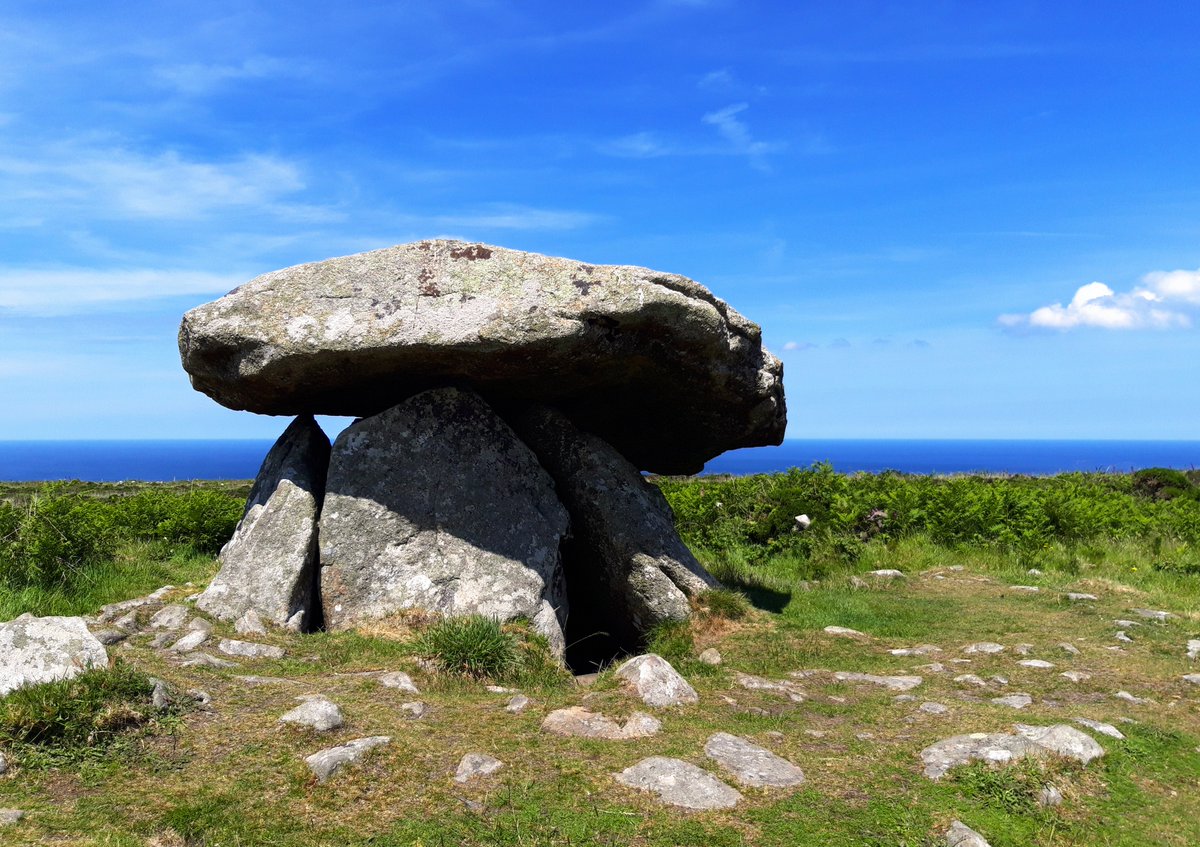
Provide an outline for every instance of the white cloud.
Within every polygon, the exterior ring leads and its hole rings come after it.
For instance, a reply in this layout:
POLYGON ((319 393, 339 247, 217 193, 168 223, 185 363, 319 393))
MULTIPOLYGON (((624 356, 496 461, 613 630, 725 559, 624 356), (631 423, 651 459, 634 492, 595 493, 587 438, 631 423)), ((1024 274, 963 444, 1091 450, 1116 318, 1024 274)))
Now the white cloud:
POLYGON ((748 157, 753 167, 760 170, 770 170, 764 156, 779 146, 771 143, 754 140, 747 124, 737 116, 749 108, 749 103, 741 102, 704 115, 702 121, 715 127, 720 134, 729 142, 734 152, 748 157))
POLYGON ((655 135, 649 132, 640 132, 618 138, 600 145, 600 152, 610 155, 625 158, 655 158, 672 154, 674 150, 663 142, 655 135))
POLYGON ((312 74, 311 68, 303 62, 262 56, 252 56, 237 64, 217 64, 189 63, 165 66, 155 69, 155 75, 166 84, 187 95, 199 95, 208 93, 230 82, 276 78, 305 78, 312 74))
POLYGON ((999 316, 1000 325, 1013 328, 1027 327, 1045 329, 1067 330, 1083 327, 1116 330, 1186 328, 1192 326, 1191 307, 1200 306, 1200 271, 1177 270, 1168 272, 1157 271, 1144 275, 1141 285, 1128 292, 1117 292, 1102 282, 1092 282, 1080 287, 1067 305, 1057 303, 1041 307, 1028 314, 1008 314, 999 316))
POLYGON ((202 295, 223 294, 250 278, 251 274, 226 275, 185 270, 157 269, 118 269, 100 270, 81 268, 36 269, 0 268, 0 309, 40 315, 56 315, 82 312, 97 304, 183 295, 202 295))
POLYGON ((783 351, 801 351, 814 348, 816 345, 809 342, 788 341, 783 346, 783 351))

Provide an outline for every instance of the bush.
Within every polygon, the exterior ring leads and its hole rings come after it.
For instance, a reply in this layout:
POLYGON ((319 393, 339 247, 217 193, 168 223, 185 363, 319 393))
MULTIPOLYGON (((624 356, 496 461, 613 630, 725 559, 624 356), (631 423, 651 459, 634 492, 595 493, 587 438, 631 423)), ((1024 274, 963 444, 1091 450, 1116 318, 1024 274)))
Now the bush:
POLYGON ((431 626, 420 635, 415 644, 417 653, 434 662, 438 669, 444 672, 462 675, 477 679, 490 678, 499 680, 515 674, 521 666, 521 653, 517 638, 504 630, 498 620, 478 615, 449 617, 431 626))

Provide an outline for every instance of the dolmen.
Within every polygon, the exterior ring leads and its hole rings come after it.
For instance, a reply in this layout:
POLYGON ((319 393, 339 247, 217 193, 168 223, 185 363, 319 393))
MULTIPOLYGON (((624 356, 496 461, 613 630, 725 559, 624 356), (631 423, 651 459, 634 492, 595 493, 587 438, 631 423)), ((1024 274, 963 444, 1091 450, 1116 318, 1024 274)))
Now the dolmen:
POLYGON ((762 347, 760 329, 690 278, 635 267, 595 265, 479 244, 436 239, 270 272, 185 315, 178 335, 182 361, 194 387, 229 408, 295 418, 266 456, 235 534, 220 555, 220 572, 197 602, 202 610, 232 621, 251 611, 281 627, 346 629, 409 609, 528 620, 561 657, 568 641, 598 638, 616 649, 635 649, 654 625, 689 615, 689 597, 717 584, 679 539, 666 500, 641 473, 689 474, 726 449, 781 443, 786 422, 781 363, 762 347), (332 445, 312 417, 318 414, 357 417, 332 445))

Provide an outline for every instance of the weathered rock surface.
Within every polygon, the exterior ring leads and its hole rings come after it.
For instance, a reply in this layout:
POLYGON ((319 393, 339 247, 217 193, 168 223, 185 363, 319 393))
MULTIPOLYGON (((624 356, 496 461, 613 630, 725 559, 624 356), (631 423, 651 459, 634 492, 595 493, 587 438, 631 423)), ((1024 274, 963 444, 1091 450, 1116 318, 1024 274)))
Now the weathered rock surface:
POLYGON ((189 312, 182 321, 178 346, 194 387, 229 407, 269 414, 332 414, 362 416, 379 413, 416 393, 439 384, 468 384, 486 395, 553 404, 586 429, 605 439, 640 468, 663 473, 695 473, 707 460, 728 449, 781 443, 785 424, 781 363, 762 348, 760 329, 689 278, 635 267, 594 265, 482 245, 436 239, 276 271, 254 279, 224 297, 189 312))
POLYGON ((979 833, 957 820, 953 820, 945 835, 944 842, 947 847, 990 847, 989 843, 979 833))
POLYGON ((498 771, 504 766, 503 762, 489 755, 480 753, 468 753, 462 757, 455 773, 454 781, 460 783, 466 783, 478 777, 489 775, 498 771))
POLYGON ((330 451, 330 442, 311 416, 300 416, 291 423, 269 451, 257 475, 242 518, 234 534, 220 553, 220 570, 197 601, 197 607, 223 620, 236 621, 251 610, 264 619, 283 627, 294 614, 304 611, 306 621, 314 622, 310 609, 314 598, 317 548, 316 533, 330 451))
POLYGON ((395 689, 405 693, 420 694, 419 690, 407 673, 400 671, 382 673, 378 678, 378 682, 382 687, 395 689))
POLYGON ((618 782, 629 787, 657 794, 660 800, 668 804, 694 810, 709 810, 731 808, 743 798, 740 793, 697 766, 677 759, 653 756, 642 760, 635 765, 615 775, 618 782))
POLYGON ((1090 719, 1077 717, 1073 720, 1079 724, 1099 733, 1122 741, 1126 736, 1119 730, 1110 724, 1090 719))
POLYGON ((672 511, 659 489, 646 482, 639 470, 605 441, 577 429, 563 414, 543 406, 510 416, 515 429, 553 478, 558 496, 570 516, 572 541, 564 548, 564 570, 570 599, 572 642, 606 632, 619 649, 635 650, 643 646, 649 630, 667 620, 684 620, 691 614, 688 598, 718 585, 683 543, 676 530, 672 511))
POLYGON ((106 667, 108 660, 107 651, 102 643, 93 636, 82 618, 57 616, 37 617, 27 613, 11 621, 0 624, 0 696, 25 686, 71 678, 89 667, 106 667))
POLYGON ((340 709, 334 702, 322 696, 307 697, 300 705, 284 714, 279 718, 279 722, 308 727, 316 731, 324 732, 341 727, 344 723, 344 718, 340 709))
POLYGON ((1033 701, 1030 695, 1023 693, 1015 693, 1015 694, 994 698, 990 701, 994 704, 1005 706, 1020 710, 1028 707, 1033 701))
POLYGON ((0 809, 0 826, 6 826, 15 824, 24 818, 25 814, 24 810, 10 809, 0 809))
POLYGON ((724 732, 712 735, 705 744, 705 753, 727 771, 742 785, 753 787, 785 788, 801 784, 804 780, 804 775, 800 768, 771 752, 740 737, 724 732))
POLYGON ((1052 755, 1070 758, 1085 764, 1105 754, 1104 750, 1090 736, 1066 724, 1038 727, 1021 724, 1015 724, 1016 733, 977 733, 952 737, 936 743, 922 750, 920 755, 925 767, 924 772, 927 777, 938 780, 953 767, 978 760, 1002 765, 1025 757, 1042 758, 1052 755))
POLYGON ((876 685, 896 691, 908 691, 922 684, 923 680, 921 677, 904 675, 896 676, 884 676, 855 672, 836 672, 833 677, 838 681, 864 683, 876 685))
POLYGON ((319 782, 324 782, 343 766, 360 761, 371 749, 390 743, 391 738, 387 736, 376 736, 352 740, 342 745, 322 750, 305 758, 305 763, 314 774, 319 782))
POLYGON ((376 416, 355 422, 339 436, 333 449, 320 528, 321 591, 326 625, 335 630, 414 607, 449 615, 479 614, 505 620, 525 616, 561 656, 565 646, 562 624, 568 602, 558 549, 569 519, 555 495, 553 483, 530 450, 477 394, 447 387, 424 392, 376 416))
POLYGON ((623 725, 605 715, 593 712, 583 707, 576 706, 552 711, 544 719, 541 725, 543 731, 556 735, 568 737, 583 737, 610 740, 625 740, 650 736, 659 733, 662 724, 656 718, 641 712, 633 712, 623 725))
POLYGON ((176 630, 184 626, 187 622, 192 612, 185 606, 174 604, 165 606, 153 615, 149 622, 149 627, 153 629, 176 630))
POLYGON ((666 660, 656 654, 645 654, 626 661, 615 673, 616 677, 630 686, 644 702, 651 706, 664 707, 697 703, 699 699, 695 690, 666 660))
POLYGON ((1018 734, 1039 744, 1059 756, 1076 760, 1084 764, 1105 755, 1105 751, 1094 739, 1077 729, 1065 724, 1057 724, 1050 726, 1032 726, 1018 723, 1014 728, 1018 734))
POLYGON ((285 650, 281 647, 231 639, 222 639, 218 644, 218 649, 227 655, 255 659, 266 658, 275 659, 282 658, 285 654, 285 650))

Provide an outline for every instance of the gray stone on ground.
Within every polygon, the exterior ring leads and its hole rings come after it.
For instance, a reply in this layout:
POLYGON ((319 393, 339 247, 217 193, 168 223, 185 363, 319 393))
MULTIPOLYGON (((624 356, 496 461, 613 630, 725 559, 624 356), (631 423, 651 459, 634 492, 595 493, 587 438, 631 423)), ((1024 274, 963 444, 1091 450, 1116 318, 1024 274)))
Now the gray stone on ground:
POLYGON ((1192 684, 1200 685, 1200 673, 1190 673, 1182 676, 1183 680, 1192 684))
POLYGON ((1028 738, 1010 733, 972 733, 945 739, 923 749, 920 754, 924 767, 924 774, 931 779, 938 780, 954 767, 974 761, 982 761, 995 764, 1004 764, 1027 757, 1041 758, 1050 755, 1050 750, 1028 738))
POLYGON ((1048 661, 1037 659, 1021 660, 1017 664, 1024 667, 1035 669, 1050 669, 1054 667, 1054 664, 1048 661))
POLYGON ((954 677, 954 681, 962 685, 968 685, 976 687, 986 687, 987 683, 983 678, 975 674, 968 673, 959 675, 954 677))
POLYGON ((805 778, 801 769, 785 759, 759 746, 732 734, 722 732, 712 735, 707 741, 704 748, 706 755, 714 760, 742 785, 752 787, 785 788, 801 784, 805 778))
POLYGON ((1040 790, 1038 796, 1038 804, 1045 808, 1050 808, 1060 806, 1063 802, 1064 798, 1060 789, 1053 785, 1047 785, 1040 790))
POLYGON ((1066 724, 1057 724, 1049 726, 1034 726, 1016 723, 1015 728, 1018 735, 1031 740, 1061 757, 1073 759, 1083 764, 1105 755, 1105 751, 1093 738, 1079 730, 1066 724))
POLYGON ((1200 658, 1200 639, 1189 639, 1186 645, 1187 659, 1195 659, 1200 658))
POLYGON ((129 633, 119 629, 102 629, 93 631, 93 634, 102 645, 111 646, 127 639, 129 635, 129 633))
POLYGON ((712 666, 719 666, 722 662, 722 657, 720 652, 715 648, 707 648, 699 654, 698 659, 703 663, 712 666))
POLYGON ((378 678, 378 684, 383 687, 398 690, 402 692, 414 694, 420 694, 419 690, 407 673, 400 671, 393 671, 381 674, 378 678))
POLYGON ((626 740, 646 737, 657 734, 661 728, 661 723, 655 718, 643 712, 633 712, 623 726, 613 719, 580 706, 576 706, 552 711, 544 719, 541 725, 543 731, 556 735, 567 737, 582 737, 609 740, 626 740))
POLYGON ((112 625, 128 632, 136 632, 139 628, 136 611, 131 611, 112 621, 112 625))
POLYGON ((1065 642, 1058 644, 1060 649, 1070 655, 1080 655, 1079 649, 1072 644, 1065 642))
POLYGON ((699 699, 695 690, 666 660, 656 654, 645 654, 626 661, 616 672, 615 676, 631 687, 644 702, 651 706, 664 707, 697 703, 699 699))
POLYGON ((562 564, 570 591, 573 628, 582 633, 607 632, 620 646, 630 650, 644 643, 653 627, 670 620, 684 620, 691 614, 690 598, 718 585, 678 536, 672 511, 661 491, 646 481, 639 469, 605 441, 578 428, 563 413, 540 405, 508 417, 514 428, 553 479, 555 490, 570 517, 571 542, 562 564))
POLYGON ((97 623, 107 623, 119 617, 126 616, 138 609, 158 602, 176 587, 167 584, 143 597, 135 598, 110 604, 102 607, 96 618, 97 623))
POLYGON ((58 616, 36 617, 27 613, 11 621, 0 624, 0 696, 26 686, 72 678, 88 667, 107 667, 108 657, 105 647, 88 629, 83 618, 58 616))
POLYGON ((318 782, 324 782, 343 766, 360 761, 371 749, 390 743, 391 738, 387 736, 376 736, 356 739, 335 747, 324 749, 305 758, 305 763, 317 778, 318 782))
POLYGON ((510 698, 505 707, 506 712, 513 714, 519 714, 523 712, 530 706, 532 701, 526 696, 522 694, 516 694, 510 698))
POLYGON ((21 810, 4 808, 0 808, 0 826, 4 826, 13 825, 19 822, 25 816, 25 812, 21 810))
POLYGON ((216 657, 206 653, 197 653, 192 656, 181 664, 181 667, 200 667, 223 668, 229 668, 238 667, 237 663, 216 657))
POLYGON ((258 611, 254 608, 249 608, 234 622, 234 628, 237 633, 241 635, 263 635, 267 634, 266 628, 258 611))
POLYGON ((943 715, 949 712, 949 708, 942 704, 934 702, 924 702, 918 707, 921 712, 933 715, 943 715))
POLYGON ((1003 652, 1006 648, 1001 644, 994 642, 978 642, 964 646, 962 652, 969 654, 997 654, 1003 652))
POLYGON ((953 820, 944 838, 945 847, 991 847, 981 834, 967 826, 958 820, 953 820))
POLYGON ((1114 694, 1114 698, 1119 699, 1134 705, 1144 705, 1152 703, 1153 700, 1136 696, 1125 690, 1120 690, 1114 694))
POLYGON ((503 767, 504 763, 490 755, 479 753, 468 753, 462 757, 457 767, 454 777, 454 781, 460 783, 466 783, 476 778, 493 774, 503 767))
POLYGON ((434 384, 468 383, 487 395, 558 406, 583 428, 610 442, 638 468, 661 473, 697 473, 705 461, 728 449, 780 443, 786 424, 781 363, 762 348, 760 329, 696 282, 681 276, 636 267, 596 265, 449 239, 420 242, 276 271, 250 281, 224 297, 188 312, 178 334, 182 360, 194 387, 230 408, 269 414, 373 415, 434 384))
POLYGON ((805 694, 795 683, 788 681, 775 681, 742 672, 734 672, 734 680, 736 684, 747 690, 765 691, 787 697, 794 702, 803 702, 806 698, 805 694))
POLYGON ((1035 593, 1040 592, 1040 588, 1036 586, 1022 585, 1010 585, 1009 590, 1027 593, 1035 593))
POLYGON ((1059 674, 1061 676, 1073 682, 1078 683, 1086 681, 1091 678, 1091 674, 1081 671, 1066 671, 1059 674))
POLYGON ((2 752, 0 752, 0 776, 7 772, 8 768, 8 763, 6 758, 2 752))
POLYGON ((823 630, 826 634, 838 636, 854 638, 865 637, 864 633, 854 629, 835 625, 825 626, 823 630))
POLYGON ((743 798, 741 794, 706 771, 693 764, 676 759, 658 756, 653 756, 641 760, 633 766, 615 775, 616 781, 625 786, 656 794, 661 801, 670 805, 695 810, 710 810, 732 808, 743 798))
POLYGON ((1168 619, 1174 617, 1173 613, 1167 611, 1138 608, 1129 610, 1134 614, 1140 617, 1153 620, 1160 622, 1164 622, 1168 619))
POLYGON ((160 679, 151 677, 149 679, 152 684, 151 704, 154 709, 159 710, 165 710, 171 705, 170 689, 166 682, 160 679))
POLYGON ((1098 599, 1097 595, 1081 592, 1070 592, 1066 595, 1069 600, 1074 602, 1087 601, 1094 601, 1098 599))
POLYGON ((1090 719, 1077 717, 1073 720, 1079 724, 1107 736, 1120 740, 1124 739, 1125 735, 1116 728, 1110 724, 1090 719))
POLYGON ((185 606, 174 604, 165 606, 153 615, 149 622, 149 627, 153 629, 178 630, 186 624, 192 612, 185 606))
POLYGON ((834 677, 837 681, 850 682, 858 682, 876 685, 895 691, 908 691, 922 684, 923 679, 918 676, 897 675, 885 676, 854 672, 835 672, 834 677))
POLYGON ((231 639, 221 639, 218 645, 218 649, 227 655, 255 659, 267 658, 272 659, 282 658, 285 654, 285 650, 281 647, 231 639))
POLYGON ((868 572, 869 575, 883 579, 901 579, 905 578, 905 574, 897 569, 878 569, 868 572))
POLYGON ((333 448, 320 527, 321 592, 326 626, 339 631, 413 607, 450 616, 477 614, 503 620, 527 618, 560 657, 565 647, 562 627, 568 609, 559 547, 568 527, 568 515, 557 498, 552 479, 507 424, 476 393, 446 387, 423 392, 375 416, 357 421, 340 434, 333 448))
POLYGON ((924 644, 908 648, 897 648, 887 651, 892 655, 903 657, 920 657, 942 652, 941 648, 930 644, 924 644))
POLYGON ((268 452, 258 472, 242 518, 233 535, 219 555, 220 570, 197 601, 197 607, 223 620, 236 621, 252 609, 264 620, 283 626, 294 614, 309 610, 314 601, 317 555, 316 534, 330 452, 329 440, 311 416, 301 415, 290 424, 268 452))
POLYGON ((1015 693, 1015 694, 994 698, 990 701, 994 704, 1005 706, 1020 710, 1025 708, 1032 704, 1033 701, 1030 695, 1023 693, 1015 693))
POLYGON ((189 652, 196 649, 207 641, 210 636, 208 632, 201 630, 194 630, 189 632, 177 640, 170 648, 170 651, 180 653, 189 652))
POLYGON ((1115 633, 1114 638, 1119 641, 1127 643, 1133 643, 1134 639, 1128 636, 1127 632, 1120 630, 1115 633))
POLYGON ((337 704, 322 696, 316 696, 305 699, 300 705, 284 714, 279 718, 279 722, 308 727, 316 731, 327 731, 341 727, 344 723, 344 718, 340 709, 337 704))
POLYGON ((430 712, 430 707, 425 703, 421 701, 409 701, 401 704, 400 709, 406 713, 412 719, 420 719, 430 712))

